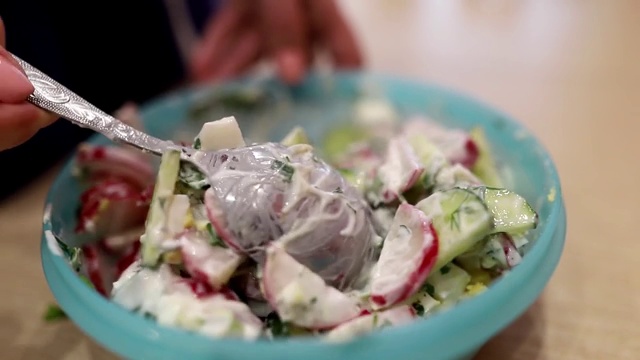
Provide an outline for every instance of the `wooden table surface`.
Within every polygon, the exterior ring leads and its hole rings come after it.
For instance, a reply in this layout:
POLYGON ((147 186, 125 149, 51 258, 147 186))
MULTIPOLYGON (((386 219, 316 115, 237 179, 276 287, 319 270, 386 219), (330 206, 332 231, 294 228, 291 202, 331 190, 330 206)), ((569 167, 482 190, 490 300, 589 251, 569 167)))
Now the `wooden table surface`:
MULTIPOLYGON (((527 313, 483 348, 477 359, 639 359, 640 351, 640 275, 632 263, 640 257, 640 240, 633 226, 640 224, 640 187, 637 183, 640 167, 634 159, 640 151, 640 0, 519 0, 433 0, 347 0, 342 2, 363 44, 371 69, 436 82, 462 90, 520 119, 539 137, 553 155, 561 176, 569 223, 566 247, 561 263, 542 297, 527 313)), ((43 198, 54 175, 53 171, 31 187, 0 206, 0 230, 3 250, 0 254, 0 281, 6 293, 0 297, 0 359, 112 359, 111 355, 87 338, 70 322, 47 324, 42 321, 43 310, 53 299, 44 280, 39 260, 39 239, 43 198)))

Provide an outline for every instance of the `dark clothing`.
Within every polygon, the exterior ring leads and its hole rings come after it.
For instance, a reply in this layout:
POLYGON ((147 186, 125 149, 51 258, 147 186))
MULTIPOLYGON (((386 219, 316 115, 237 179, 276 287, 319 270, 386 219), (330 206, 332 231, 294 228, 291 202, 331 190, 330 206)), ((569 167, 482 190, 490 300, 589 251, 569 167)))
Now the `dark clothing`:
MULTIPOLYGON (((128 101, 142 103, 170 89, 184 79, 185 72, 164 2, 160 0, 113 0, 109 1, 35 0, 30 1, 10 0, 0 0, 0 14, 5 24, 7 39, 7 49, 31 64, 106 112, 111 113, 128 101)), ((13 193, 69 154, 77 144, 91 134, 88 130, 84 130, 66 121, 62 120, 41 131, 23 146, 0 153, 0 168, 5 175, 0 177, 0 200, 13 193), (23 166, 27 159, 31 167, 23 166)), ((188 0, 195 29, 200 30, 212 11, 211 4, 198 0, 188 0)))

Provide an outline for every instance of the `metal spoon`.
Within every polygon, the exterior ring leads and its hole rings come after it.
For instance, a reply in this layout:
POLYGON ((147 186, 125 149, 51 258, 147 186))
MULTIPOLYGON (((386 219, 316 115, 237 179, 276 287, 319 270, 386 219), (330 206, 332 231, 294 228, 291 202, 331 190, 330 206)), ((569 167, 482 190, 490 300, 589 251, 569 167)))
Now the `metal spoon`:
POLYGON ((370 209, 364 199, 338 172, 304 148, 288 148, 278 144, 268 143, 221 151, 202 151, 177 145, 170 141, 158 139, 132 127, 107 114, 21 59, 13 55, 22 67, 35 89, 28 101, 77 125, 92 129, 116 142, 128 144, 144 151, 159 155, 170 150, 180 150, 182 160, 195 165, 206 177, 211 187, 210 195, 220 217, 215 223, 224 224, 228 242, 260 263, 263 261, 263 251, 270 241, 284 240, 291 255, 320 275, 330 283, 342 289, 350 287, 373 256, 373 239, 376 235, 370 209), (291 184, 291 174, 282 171, 285 165, 299 169, 304 183, 291 184))

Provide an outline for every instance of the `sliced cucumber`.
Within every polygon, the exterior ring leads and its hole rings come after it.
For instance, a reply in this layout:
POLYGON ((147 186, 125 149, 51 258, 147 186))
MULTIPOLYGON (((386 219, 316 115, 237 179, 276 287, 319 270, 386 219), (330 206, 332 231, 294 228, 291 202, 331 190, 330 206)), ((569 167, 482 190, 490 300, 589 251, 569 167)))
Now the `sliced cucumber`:
POLYGON ((329 162, 335 162, 339 160, 341 156, 343 156, 353 144, 368 140, 370 137, 366 130, 359 126, 350 124, 348 125, 336 128, 327 133, 323 140, 323 151, 329 162))
POLYGON ((455 188, 437 192, 418 203, 416 207, 432 218, 433 225, 438 236, 439 251, 437 261, 432 271, 436 271, 453 260, 457 256, 467 251, 491 232, 493 224, 490 211, 480 197, 468 190, 459 188, 455 188))
POLYGON ((427 278, 426 283, 432 286, 431 290, 433 291, 432 296, 437 300, 442 302, 455 300, 461 297, 465 293, 467 285, 471 282, 471 277, 465 270, 451 263, 444 266, 439 270, 432 272, 431 275, 427 278))
POLYGON ((279 142, 285 146, 289 146, 301 144, 310 144, 310 141, 306 133, 302 127, 296 126, 279 142))
POLYGON ((504 232, 510 234, 522 234, 529 230, 536 228, 538 221, 538 215, 524 198, 518 194, 509 190, 486 187, 475 187, 470 189, 472 191, 482 198, 493 216, 493 233, 497 233, 504 232))
POLYGON ((151 267, 156 266, 161 255, 160 249, 158 245, 161 240, 158 236, 161 236, 159 229, 165 221, 165 210, 164 206, 167 199, 173 196, 174 193, 180 167, 180 152, 176 150, 170 150, 163 154, 160 165, 150 207, 145 224, 145 233, 141 236, 142 250, 142 261, 143 265, 151 267))
POLYGON ((498 171, 497 165, 493 156, 490 145, 486 138, 483 128, 475 128, 470 131, 470 136, 478 148, 479 152, 478 157, 471 171, 487 185, 494 187, 502 187, 504 186, 498 171))

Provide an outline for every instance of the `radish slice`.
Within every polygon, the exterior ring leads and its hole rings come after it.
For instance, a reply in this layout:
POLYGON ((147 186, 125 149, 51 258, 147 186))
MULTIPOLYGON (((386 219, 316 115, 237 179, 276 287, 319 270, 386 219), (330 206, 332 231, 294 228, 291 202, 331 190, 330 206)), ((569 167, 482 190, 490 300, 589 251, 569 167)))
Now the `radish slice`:
POLYGON ((490 237, 484 248, 486 256, 482 261, 483 268, 492 268, 496 266, 503 269, 509 269, 518 265, 522 260, 522 256, 520 255, 512 237, 505 233, 499 233, 490 237))
POLYGON ((379 312, 362 316, 340 325, 327 333, 326 332, 325 339, 331 342, 340 342, 349 340, 353 338, 387 326, 393 326, 405 324, 410 322, 417 318, 415 310, 410 305, 403 305, 379 312))
POLYGON ((382 199, 386 204, 398 198, 400 194, 410 189, 417 181, 425 170, 406 139, 399 137, 390 139, 387 150, 386 157, 378 172, 378 175, 383 185, 382 190, 382 199))
POLYGON ((225 244, 239 252, 244 252, 242 247, 236 242, 234 238, 228 230, 224 214, 220 209, 217 203, 217 199, 211 188, 205 192, 204 199, 207 215, 216 233, 225 244))
POLYGON ((371 294, 372 308, 377 309, 392 306, 405 300, 417 292, 429 274, 437 259, 438 253, 438 240, 430 219, 421 211, 411 205, 404 203, 398 209, 388 234, 385 239, 379 260, 372 271, 371 288, 371 294))
POLYGON ((192 234, 188 234, 180 237, 181 250, 182 256, 187 272, 194 278, 206 281, 211 284, 214 288, 218 289, 227 283, 244 258, 244 257, 231 249, 218 246, 213 246, 204 240, 192 234))
POLYGON ((155 314, 157 309, 157 301, 163 293, 168 285, 179 280, 177 276, 172 273, 169 266, 163 264, 158 269, 154 269, 143 267, 139 261, 134 261, 113 284, 111 291, 111 297, 114 302, 129 310, 138 312, 144 314, 146 313, 155 314))
POLYGON ((286 252, 282 245, 272 242, 266 249, 266 259, 263 272, 262 284, 266 299, 275 310, 283 321, 288 321, 302 327, 314 329, 328 329, 359 316, 361 310, 356 299, 350 297, 325 283, 323 279, 298 262, 286 252))
POLYGON ((139 189, 124 180, 118 179, 108 179, 98 183, 84 192, 81 196, 81 200, 82 206, 80 210, 76 232, 81 233, 92 233, 107 236, 124 232, 144 223, 148 209, 148 204, 142 204, 142 195, 139 189))
POLYGON ((444 128, 444 127, 431 120, 423 118, 418 118, 406 123, 404 130, 405 133, 416 134, 422 134, 439 148, 451 164, 460 164, 467 168, 473 167, 479 155, 479 151, 478 147, 468 133, 459 129, 444 128))
POLYGON ((141 189, 154 182, 155 175, 154 170, 143 154, 137 152, 133 152, 127 149, 113 146, 108 147, 89 145, 91 144, 81 144, 78 148, 76 159, 77 171, 81 177, 85 177, 91 181, 107 177, 116 177, 121 178, 141 189))

